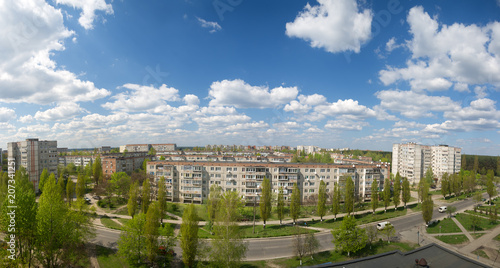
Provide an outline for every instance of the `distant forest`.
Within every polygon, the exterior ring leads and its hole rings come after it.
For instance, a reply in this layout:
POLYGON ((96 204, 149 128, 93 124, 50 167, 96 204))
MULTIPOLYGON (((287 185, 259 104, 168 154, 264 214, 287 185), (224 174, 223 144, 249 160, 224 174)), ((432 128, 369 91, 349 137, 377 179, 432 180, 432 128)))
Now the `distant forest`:
POLYGON ((498 156, 471 155, 462 155, 462 169, 466 170, 475 171, 483 175, 487 174, 487 170, 495 170, 496 176, 500 176, 500 157, 498 156))

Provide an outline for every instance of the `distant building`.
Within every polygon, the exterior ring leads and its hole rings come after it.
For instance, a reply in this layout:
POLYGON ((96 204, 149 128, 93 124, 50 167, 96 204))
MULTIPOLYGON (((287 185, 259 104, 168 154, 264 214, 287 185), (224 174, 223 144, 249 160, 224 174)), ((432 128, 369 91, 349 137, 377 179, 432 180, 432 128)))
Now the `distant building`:
POLYGON ((150 149, 153 148, 158 152, 170 151, 174 151, 178 149, 177 148, 176 144, 127 144, 129 145, 120 146, 120 152, 149 152, 150 149))
POLYGON ((425 175, 426 171, 430 168, 432 168, 434 175, 434 177, 440 179, 444 173, 453 174, 460 171, 461 163, 461 148, 453 147, 445 145, 430 146, 426 145, 422 145, 410 142, 405 144, 393 144, 392 159, 392 173, 396 175, 397 171, 402 177, 406 177, 412 183, 418 183, 425 175))
POLYGON ((15 173, 21 165, 25 168, 29 175, 29 179, 33 183, 35 191, 38 191, 39 178, 44 168, 48 169, 49 174, 53 172, 57 178, 58 152, 57 141, 38 140, 38 137, 24 141, 14 142, 8 142, 8 162, 11 163, 8 170, 9 175, 15 173))
POLYGON ((297 149, 298 152, 303 151, 307 154, 313 154, 320 151, 320 148, 316 146, 309 146, 299 145, 298 144, 297 149))
POLYGON ((135 170, 142 168, 142 165, 145 159, 151 157, 147 155, 147 152, 127 152, 129 153, 104 154, 100 156, 103 173, 104 177, 109 177, 113 174, 117 172, 125 172, 129 174, 135 170))

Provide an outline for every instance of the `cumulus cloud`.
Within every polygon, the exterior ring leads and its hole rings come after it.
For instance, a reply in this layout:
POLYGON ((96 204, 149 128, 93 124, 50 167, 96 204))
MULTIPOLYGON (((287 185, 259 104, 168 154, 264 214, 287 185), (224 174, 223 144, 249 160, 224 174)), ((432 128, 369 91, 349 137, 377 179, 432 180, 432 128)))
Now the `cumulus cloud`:
POLYGON ((400 47, 403 45, 396 44, 396 39, 397 38, 393 37, 386 43, 386 50, 387 52, 391 52, 395 49, 400 47))
POLYGON ((329 52, 333 53, 347 51, 359 52, 362 45, 368 41, 371 37, 371 26, 373 15, 372 11, 368 9, 363 10, 359 10, 356 0, 318 0, 319 5, 312 6, 308 3, 293 21, 286 24, 286 35, 290 37, 296 37, 310 42, 311 47, 322 48, 329 52))
POLYGON ((412 58, 406 62, 407 67, 399 68, 389 66, 379 72, 379 77, 384 85, 389 85, 401 80, 408 81, 412 89, 418 91, 426 90, 431 91, 448 89, 455 83, 461 83, 454 89, 466 91, 464 84, 472 85, 489 83, 500 87, 500 22, 494 22, 484 26, 479 26, 474 24, 468 25, 457 23, 450 25, 442 24, 435 18, 431 18, 420 5, 410 10, 407 18, 412 39, 407 42, 407 46, 412 54, 412 58))
POLYGON ((326 97, 322 95, 318 94, 314 94, 312 95, 299 95, 298 98, 299 101, 295 100, 292 101, 284 107, 284 110, 288 112, 293 112, 297 114, 302 114, 306 113, 314 106, 326 103, 327 101, 326 97))
POLYGON ((37 111, 34 117, 35 119, 43 121, 56 121, 70 119, 81 114, 82 113, 87 111, 79 106, 77 103, 69 102, 65 103, 60 103, 55 107, 42 112, 41 111, 37 111))
POLYGON ((61 11, 41 0, 22 0, 18 1, 11 1, 0 9, 0 35, 4 38, 0 38, 0 88, 8 89, 0 92, 0 101, 11 103, 24 103, 49 104, 54 102, 75 101, 92 101, 107 96, 111 93, 105 89, 99 89, 92 82, 83 80, 73 73, 57 67, 57 63, 50 58, 54 51, 64 50, 64 40, 70 37, 75 33, 65 28, 61 11))
POLYGON ((93 29, 93 23, 95 19, 96 15, 96 11, 104 11, 107 15, 115 13, 114 12, 111 4, 106 4, 105 0, 56 0, 57 5, 58 4, 70 6, 76 9, 82 9, 79 20, 78 20, 80 25, 87 30, 93 29))
POLYGON ((209 97, 212 99, 209 104, 211 106, 233 106, 237 108, 273 108, 283 104, 285 104, 296 98, 298 94, 298 89, 295 87, 277 87, 270 90, 268 86, 252 86, 239 79, 229 80, 218 81, 211 84, 209 92, 209 97))
POLYGON ((347 99, 345 100, 338 100, 337 102, 321 105, 315 106, 314 110, 316 114, 320 115, 320 118, 324 118, 326 116, 333 117, 337 116, 341 116, 352 119, 360 119, 372 117, 376 117, 376 112, 373 110, 363 105, 360 105, 357 100, 347 99))
POLYGON ((366 122, 362 121, 356 121, 344 119, 339 119, 341 120, 331 120, 326 123, 325 128, 328 128, 334 130, 345 131, 343 130, 350 131, 360 131, 362 130, 364 126, 370 125, 366 122))
MULTIPOLYGON (((108 102, 102 105, 104 108, 112 110, 133 111, 138 111, 153 110, 159 106, 164 105, 166 101, 179 101, 180 99, 177 89, 163 84, 158 88, 151 86, 143 86, 135 84, 126 84, 121 87, 126 89, 130 89, 131 91, 124 92, 111 97, 117 101, 112 102, 108 102)), ((193 96, 188 96, 186 100, 193 102, 194 100, 193 96)))
POLYGON ((15 111, 9 108, 4 107, 0 107, 0 122, 7 122, 11 120, 16 118, 16 114, 15 111))
POLYGON ((210 33, 214 33, 221 30, 223 28, 216 22, 207 21, 198 17, 197 18, 198 22, 200 23, 201 27, 206 28, 208 28, 210 33))

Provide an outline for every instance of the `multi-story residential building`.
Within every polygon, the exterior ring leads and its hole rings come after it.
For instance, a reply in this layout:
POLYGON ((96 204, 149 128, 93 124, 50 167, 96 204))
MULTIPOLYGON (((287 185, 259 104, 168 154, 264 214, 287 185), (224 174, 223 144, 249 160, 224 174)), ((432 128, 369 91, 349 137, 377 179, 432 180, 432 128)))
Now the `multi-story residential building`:
POLYGON ((371 183, 377 183, 383 186, 383 180, 389 176, 389 165, 348 165, 326 164, 292 163, 234 162, 186 161, 161 160, 163 161, 152 161, 147 163, 147 174, 154 177, 156 183, 163 177, 166 179, 168 201, 201 203, 207 198, 211 185, 221 186, 224 191, 237 191, 248 203, 258 199, 261 192, 260 187, 264 178, 269 178, 271 183, 273 192, 277 193, 280 187, 283 187, 285 199, 290 199, 293 185, 297 183, 303 201, 314 200, 317 196, 321 180, 325 181, 327 186, 327 193, 332 193, 334 185, 338 183, 343 186, 348 175, 355 181, 355 195, 366 200, 371 198, 371 183))
POLYGON ((110 177, 114 173, 119 172, 123 172, 130 173, 138 169, 142 168, 143 163, 145 159, 149 157, 146 152, 129 152, 124 154, 122 153, 108 154, 104 154, 100 156, 103 173, 104 177, 110 177))
POLYGON ((150 149, 153 148, 158 152, 173 151, 177 150, 177 148, 176 144, 127 144, 129 145, 120 146, 120 152, 149 152, 150 149))
POLYGON ((89 163, 93 163, 96 159, 96 155, 65 155, 63 156, 59 156, 59 164, 65 166, 72 162, 77 167, 79 166, 84 167, 88 165, 89 163))
POLYGON ((8 142, 8 162, 11 163, 8 170, 9 175, 13 173, 22 166, 25 168, 29 175, 29 180, 33 183, 35 191, 38 191, 39 179, 43 169, 47 169, 49 173, 53 173, 57 176, 58 154, 57 141, 40 140, 37 138, 32 139, 27 139, 26 141, 12 142, 8 142))
POLYGON ((313 154, 320 151, 320 148, 316 146, 310 146, 298 145, 297 147, 297 151, 303 151, 307 154, 313 154))
POLYGON ((417 183, 425 176, 425 172, 430 168, 432 168, 435 178, 440 179, 443 174, 446 173, 451 174, 459 172, 461 164, 461 149, 444 145, 433 146, 421 145, 414 143, 408 143, 404 144, 393 144, 392 163, 392 173, 395 174, 399 172, 402 177, 407 177, 410 183, 417 183))

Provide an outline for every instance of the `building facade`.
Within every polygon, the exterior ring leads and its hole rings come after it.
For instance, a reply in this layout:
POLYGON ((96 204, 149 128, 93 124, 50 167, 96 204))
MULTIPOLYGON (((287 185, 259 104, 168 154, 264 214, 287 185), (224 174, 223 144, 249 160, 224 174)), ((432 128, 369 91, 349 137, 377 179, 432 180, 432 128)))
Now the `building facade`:
POLYGON ((151 157, 147 155, 147 152, 129 152, 124 154, 123 153, 111 154, 103 154, 99 157, 101 157, 101 163, 104 177, 110 177, 113 173, 120 172, 125 172, 129 174, 135 170, 142 168, 143 163, 145 159, 151 157))
POLYGON ((236 162, 179 161, 152 161, 147 163, 147 174, 153 178, 157 184, 163 176, 166 181, 167 195, 168 201, 188 203, 202 203, 207 199, 211 185, 221 186, 224 191, 237 191, 247 203, 259 200, 261 191, 260 187, 265 177, 270 179, 273 193, 278 193, 280 187, 283 187, 285 200, 289 200, 295 183, 301 192, 302 201, 306 202, 317 199, 320 181, 325 181, 327 188, 327 194, 333 193, 333 186, 338 183, 341 187, 345 185, 345 179, 350 176, 354 180, 356 197, 366 200, 371 199, 371 184, 375 183, 382 185, 385 178, 389 176, 389 167, 377 165, 347 165, 325 164, 291 163, 236 162))
POLYGON ((403 177, 407 177, 410 183, 418 183, 425 175, 426 171, 430 168, 432 168, 434 175, 434 177, 440 179, 444 173, 453 174, 460 171, 461 163, 461 148, 453 147, 445 145, 430 146, 413 143, 408 143, 404 144, 393 144, 392 159, 392 173, 396 175, 397 171, 403 177))
POLYGON ((148 152, 152 147, 157 152, 175 151, 177 148, 176 144, 126 144, 128 145, 120 146, 120 152, 122 153, 126 151, 127 152, 148 152))
POLYGON ((39 178, 44 168, 48 169, 49 174, 53 172, 57 178, 58 153, 57 146, 57 141, 40 140, 35 138, 33 139, 28 139, 24 141, 14 142, 8 142, 8 149, 9 175, 13 173, 22 166, 25 168, 29 175, 29 179, 33 183, 35 191, 38 191, 39 178))

